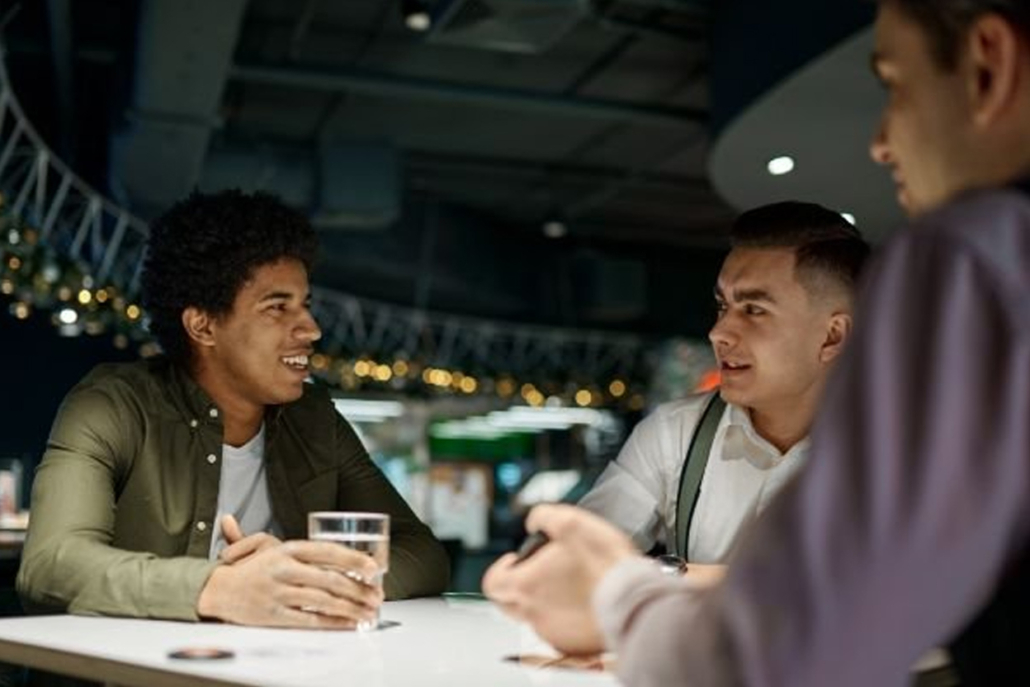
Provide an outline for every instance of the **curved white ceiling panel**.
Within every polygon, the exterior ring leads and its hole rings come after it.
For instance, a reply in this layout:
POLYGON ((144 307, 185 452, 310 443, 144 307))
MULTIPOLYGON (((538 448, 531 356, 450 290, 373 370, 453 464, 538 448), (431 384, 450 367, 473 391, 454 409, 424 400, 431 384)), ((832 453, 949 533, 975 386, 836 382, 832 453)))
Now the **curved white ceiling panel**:
POLYGON ((709 175, 716 189, 731 204, 741 210, 782 199, 810 200, 853 215, 864 234, 872 240, 883 240, 904 218, 896 203, 890 174, 870 161, 868 146, 884 97, 869 68, 873 40, 871 27, 829 50, 776 85, 724 127, 714 144, 709 161, 709 175), (775 177, 768 170, 769 160, 788 155, 795 163, 792 171, 775 177))

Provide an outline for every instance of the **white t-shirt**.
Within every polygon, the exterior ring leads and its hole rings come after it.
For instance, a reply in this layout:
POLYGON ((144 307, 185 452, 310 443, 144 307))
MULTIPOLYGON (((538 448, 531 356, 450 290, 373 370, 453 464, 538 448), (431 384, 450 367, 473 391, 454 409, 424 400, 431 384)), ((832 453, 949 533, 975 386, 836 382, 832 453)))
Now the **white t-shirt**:
POLYGON ((220 525, 221 518, 225 515, 234 515, 245 535, 267 532, 281 537, 281 530, 273 518, 268 490, 264 458, 265 440, 265 428, 263 423, 260 430, 249 442, 237 448, 223 443, 215 530, 212 537, 209 559, 215 559, 226 544, 220 525))
MULTIPOLYGON (((602 516, 628 533, 640 549, 647 551, 657 542, 664 542, 668 551, 680 554, 676 540, 676 518, 681 474, 693 432, 712 394, 702 394, 662 405, 637 425, 615 461, 609 464, 589 493, 580 501, 580 505, 602 516)), ((809 441, 807 437, 784 454, 756 433, 746 410, 728 403, 717 428, 690 529, 686 559, 698 563, 723 563, 729 555, 741 530, 752 521, 804 462, 807 456, 809 441)))

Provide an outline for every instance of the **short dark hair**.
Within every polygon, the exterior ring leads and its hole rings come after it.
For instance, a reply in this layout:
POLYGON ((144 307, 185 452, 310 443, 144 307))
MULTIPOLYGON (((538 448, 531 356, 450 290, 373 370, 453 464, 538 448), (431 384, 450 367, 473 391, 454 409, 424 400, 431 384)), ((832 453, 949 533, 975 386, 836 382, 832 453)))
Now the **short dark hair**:
POLYGON ((172 207, 152 223, 141 277, 143 305, 149 317, 149 329, 170 359, 188 365, 192 356, 189 340, 181 321, 182 312, 189 306, 217 316, 229 313, 239 291, 257 268, 287 258, 298 259, 310 273, 317 249, 317 235, 305 216, 285 205, 274 195, 262 192, 247 194, 237 189, 212 194, 194 193, 172 207))
POLYGON ((853 294, 862 268, 870 252, 870 246, 862 237, 858 229, 839 213, 817 204, 797 201, 785 201, 758 207, 743 213, 735 221, 730 231, 730 243, 732 248, 790 248, 796 251, 795 271, 799 281, 813 294, 822 291, 825 277, 844 288, 849 296, 853 294))
POLYGON ((923 28, 929 40, 932 53, 939 66, 951 72, 957 65, 961 50, 961 41, 967 29, 980 17, 989 13, 998 14, 1013 23, 1026 38, 1030 40, 1030 3, 1026 0, 879 0, 879 4, 891 4, 899 9, 923 28))

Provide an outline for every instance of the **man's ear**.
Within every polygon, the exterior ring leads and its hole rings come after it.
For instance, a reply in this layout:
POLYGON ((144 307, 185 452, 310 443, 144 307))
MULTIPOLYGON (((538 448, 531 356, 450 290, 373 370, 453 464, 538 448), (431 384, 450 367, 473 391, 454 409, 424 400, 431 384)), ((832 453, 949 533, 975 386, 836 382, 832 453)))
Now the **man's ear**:
POLYGON ((830 316, 824 341, 820 350, 820 361, 829 362, 839 356, 850 334, 853 324, 851 313, 838 311, 830 316))
POLYGON ((992 124, 1009 112, 1025 84, 1020 81, 1027 78, 1026 73, 1021 64, 1025 58, 1023 46, 1015 28, 1009 21, 994 13, 988 13, 973 23, 967 34, 966 54, 960 68, 966 72, 973 121, 981 126, 992 124))
POLYGON ((188 337, 196 344, 203 347, 213 346, 215 342, 214 331, 214 319, 210 314, 195 307, 191 306, 184 309, 182 313, 182 323, 188 337))

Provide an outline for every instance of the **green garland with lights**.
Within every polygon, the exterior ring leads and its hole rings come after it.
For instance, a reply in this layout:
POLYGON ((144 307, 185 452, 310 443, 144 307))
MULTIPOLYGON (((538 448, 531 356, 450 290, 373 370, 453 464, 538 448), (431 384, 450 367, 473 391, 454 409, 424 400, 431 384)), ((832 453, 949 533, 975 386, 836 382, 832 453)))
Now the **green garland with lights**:
MULTIPOLYGON (((11 215, 0 194, 0 294, 5 300, 9 315, 18 320, 26 320, 36 311, 51 311, 51 321, 61 336, 111 336, 115 348, 123 349, 134 346, 142 357, 153 356, 161 351, 146 329, 144 315, 139 305, 127 299, 116 285, 96 283, 88 264, 68 258, 40 240, 40 232, 11 215)), ((643 408, 644 396, 622 379, 610 379, 604 387, 571 381, 521 380, 506 374, 473 374, 434 366, 401 357, 383 361, 368 355, 351 356, 316 353, 311 360, 312 372, 326 382, 350 392, 366 391, 421 392, 430 394, 459 396, 494 395, 505 400, 521 399, 530 406, 544 406, 548 401, 590 407, 621 405, 636 410, 643 408)))
POLYGON ((115 285, 95 283, 87 264, 69 259, 41 241, 39 231, 9 214, 2 195, 0 195, 0 293, 5 298, 9 315, 19 320, 26 320, 36 311, 51 311, 51 320, 61 335, 112 336, 114 345, 121 350, 135 344, 143 357, 155 354, 158 350, 144 328, 141 307, 125 298, 115 285))

